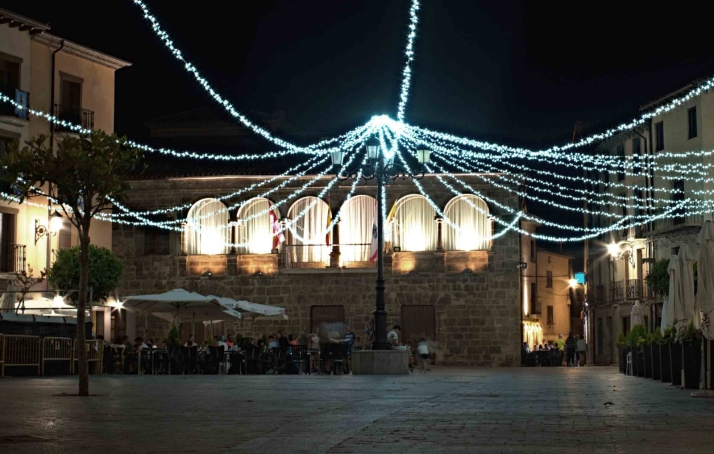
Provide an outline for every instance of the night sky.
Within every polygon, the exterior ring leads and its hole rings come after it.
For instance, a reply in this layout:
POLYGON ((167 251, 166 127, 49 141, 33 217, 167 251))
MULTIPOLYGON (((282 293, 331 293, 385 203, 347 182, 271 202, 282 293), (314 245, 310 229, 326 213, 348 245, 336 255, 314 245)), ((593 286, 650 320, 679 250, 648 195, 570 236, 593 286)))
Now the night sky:
MULTIPOLYGON (((654 2, 584 2, 423 0, 420 15, 412 91, 406 114, 408 122, 476 138, 537 147, 569 142, 575 121, 595 122, 603 128, 638 115, 638 107, 713 71, 710 16, 698 12, 702 2, 675 1, 668 7, 654 7, 654 2)), ((300 131, 319 133, 339 133, 364 123, 374 114, 396 114, 408 20, 409 0, 366 0, 150 1, 146 3, 190 61, 242 112, 285 110, 288 121, 300 131)), ((156 38, 139 10, 130 0, 70 0, 66 1, 0 0, 2 7, 50 24, 55 34, 132 62, 133 66, 116 73, 116 132, 141 140, 146 140, 145 120, 213 103, 156 38)))

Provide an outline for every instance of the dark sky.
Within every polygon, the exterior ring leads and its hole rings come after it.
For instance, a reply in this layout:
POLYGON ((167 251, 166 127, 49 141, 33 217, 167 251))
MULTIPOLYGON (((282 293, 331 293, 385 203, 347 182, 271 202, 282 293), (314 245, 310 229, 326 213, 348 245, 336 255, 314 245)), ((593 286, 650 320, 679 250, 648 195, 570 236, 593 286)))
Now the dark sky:
MULTIPOLYGON (((406 121, 455 133, 517 145, 547 146, 569 142, 575 120, 595 121, 605 127, 636 116, 639 106, 714 70, 711 39, 708 35, 711 20, 699 2, 677 1, 655 7, 653 2, 424 0, 420 14, 413 83, 406 121)), ((204 1, 150 0, 146 3, 190 61, 242 112, 284 110, 290 123, 307 132, 341 132, 363 123, 376 113, 396 116, 409 7, 408 0, 316 0, 204 1)), ((51 24, 53 33, 132 62, 134 66, 117 72, 116 132, 145 140, 145 120, 213 103, 162 45, 131 0, 0 0, 3 7, 51 24)))

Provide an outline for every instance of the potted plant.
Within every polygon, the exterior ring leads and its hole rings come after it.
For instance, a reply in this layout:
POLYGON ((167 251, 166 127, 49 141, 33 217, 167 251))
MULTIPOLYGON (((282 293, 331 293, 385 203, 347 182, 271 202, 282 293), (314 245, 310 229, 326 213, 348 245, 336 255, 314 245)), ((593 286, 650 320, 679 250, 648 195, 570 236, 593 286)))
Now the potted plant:
POLYGON ((661 340, 661 332, 659 328, 657 328, 654 333, 650 335, 651 339, 650 347, 651 353, 651 368, 652 376, 653 380, 661 380, 662 377, 661 370, 660 344, 661 340))
POLYGON ((665 330, 659 342, 660 357, 661 381, 667 383, 672 381, 671 359, 670 352, 670 345, 674 340, 676 336, 676 328, 670 327, 665 330))
POLYGON ((624 374, 626 373, 627 355, 629 352, 625 336, 621 333, 618 338, 617 345, 619 353, 619 371, 624 374))
POLYGON ((647 334, 644 326, 638 324, 633 326, 629 335, 630 339, 630 344, 633 348, 633 353, 632 357, 633 365, 633 375, 641 377, 645 376, 644 349, 643 348, 647 334))
POLYGON ((652 349, 652 335, 648 332, 643 339, 642 346, 643 356, 644 370, 644 374, 645 378, 652 378, 652 355, 651 357, 652 349))
POLYGON ((685 389, 699 389, 701 366, 701 340, 702 336, 701 331, 695 329, 693 322, 690 322, 688 326, 680 332, 680 338, 682 345, 682 367, 684 374, 684 385, 685 389))

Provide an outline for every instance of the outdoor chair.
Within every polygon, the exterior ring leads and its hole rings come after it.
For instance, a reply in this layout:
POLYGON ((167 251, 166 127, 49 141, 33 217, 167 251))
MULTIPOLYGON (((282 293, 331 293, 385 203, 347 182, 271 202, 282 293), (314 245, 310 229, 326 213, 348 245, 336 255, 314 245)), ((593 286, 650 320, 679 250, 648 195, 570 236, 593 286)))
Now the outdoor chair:
POLYGON ((626 367, 626 375, 632 375, 632 352, 628 352, 627 354, 626 367))
POLYGON ((152 374, 170 374, 170 360, 168 350, 152 350, 152 354, 151 359, 152 374))
POLYGON ((170 374, 181 374, 183 371, 183 367, 181 351, 182 346, 177 345, 173 344, 168 346, 168 354, 169 362, 170 374))
POLYGON ((263 364, 260 351, 258 347, 254 347, 243 350, 244 355, 244 359, 246 363, 246 374, 261 374, 263 370, 262 368, 263 364))
POLYGON ((138 355, 139 365, 137 373, 140 374, 152 374, 153 372, 152 368, 151 353, 150 349, 146 348, 141 350, 138 355))
POLYGON ((244 373, 247 374, 247 364, 246 357, 243 351, 238 352, 236 351, 231 351, 229 354, 230 367, 227 374, 236 374, 240 375, 244 373))
POLYGON ((292 362, 298 365, 303 373, 310 374, 310 355, 308 351, 308 347, 305 345, 300 345, 296 346, 292 346, 292 362))
POLYGON ((348 364, 348 346, 344 343, 331 343, 328 348, 328 358, 330 365, 330 374, 337 375, 337 366, 341 367, 343 374, 349 373, 348 364))
POLYGON ((205 361, 206 369, 205 373, 212 374, 221 374, 221 366, 224 361, 225 350, 225 346, 219 346, 217 347, 210 347, 210 348, 205 361))
POLYGON ((197 357, 197 346, 195 345, 191 347, 181 346, 181 354, 183 366, 183 374, 198 374, 197 357))

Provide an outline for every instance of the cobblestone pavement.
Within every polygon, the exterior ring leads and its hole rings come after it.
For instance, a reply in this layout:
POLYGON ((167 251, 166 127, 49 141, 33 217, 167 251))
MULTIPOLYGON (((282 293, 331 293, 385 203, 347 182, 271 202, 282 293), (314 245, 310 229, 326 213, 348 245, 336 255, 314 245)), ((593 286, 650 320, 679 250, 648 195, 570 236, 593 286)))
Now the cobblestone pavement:
POLYGON ((341 453, 438 453, 447 452, 516 453, 564 452, 573 453, 714 453, 714 399, 689 398, 689 392, 645 378, 624 377, 612 368, 572 368, 450 369, 398 377, 356 376, 106 376, 91 378, 91 391, 99 396, 84 398, 62 396, 76 391, 75 378, 0 378, 0 453, 341 453))

